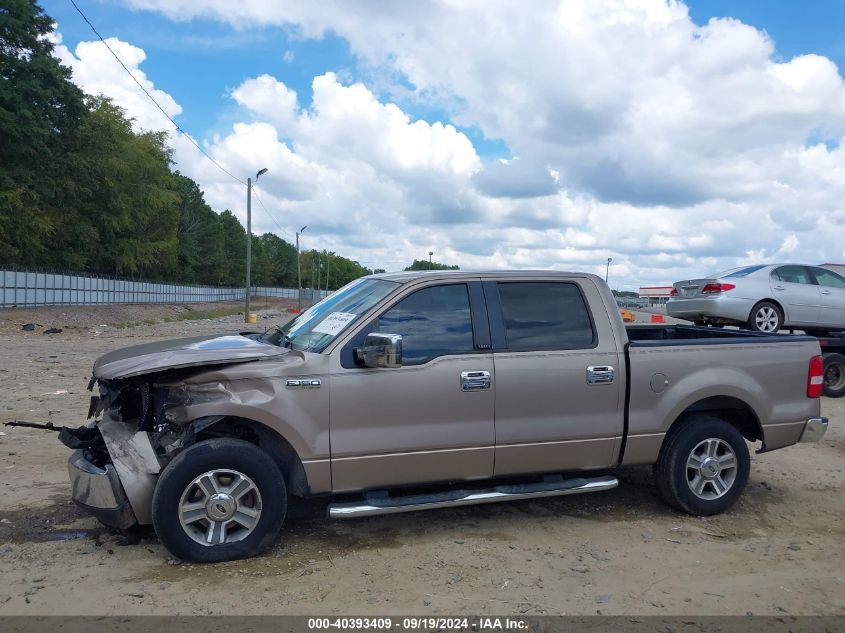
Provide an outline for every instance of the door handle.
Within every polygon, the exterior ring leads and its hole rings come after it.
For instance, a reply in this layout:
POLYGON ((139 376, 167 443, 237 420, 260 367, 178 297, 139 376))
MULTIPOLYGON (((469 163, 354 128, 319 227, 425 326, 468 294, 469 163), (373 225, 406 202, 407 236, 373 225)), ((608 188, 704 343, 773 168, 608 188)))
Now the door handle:
POLYGON ((490 371, 465 371, 461 373, 461 385, 462 391, 466 391, 485 390, 490 389, 491 383, 490 371))
POLYGON ((773 287, 774 290, 783 290, 786 289, 782 286, 778 285, 773 287))
POLYGON ((614 367, 610 366, 588 366, 586 372, 586 379, 588 384, 608 384, 613 382, 615 377, 614 367))
POLYGON ((831 293, 831 291, 829 290, 820 290, 821 294, 826 295, 830 295, 831 293))

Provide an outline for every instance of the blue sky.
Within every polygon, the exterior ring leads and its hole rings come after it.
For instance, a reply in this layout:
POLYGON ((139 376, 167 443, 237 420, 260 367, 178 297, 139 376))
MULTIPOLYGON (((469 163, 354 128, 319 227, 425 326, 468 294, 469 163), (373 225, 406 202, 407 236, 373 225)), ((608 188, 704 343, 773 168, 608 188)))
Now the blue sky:
MULTIPOLYGON (((346 40, 331 34, 319 40, 292 37, 289 29, 271 26, 240 29, 208 19, 174 22, 155 12, 134 10, 112 2, 93 2, 82 0, 78 4, 104 37, 118 37, 145 50, 148 58, 141 67, 160 88, 171 94, 185 109, 178 122, 197 138, 230 127, 232 104, 226 93, 246 78, 264 73, 275 76, 297 92, 303 105, 309 105, 312 78, 330 70, 354 80, 366 80, 366 76, 357 71, 356 61, 346 40), (285 61, 285 52, 293 53, 292 61, 285 61)), ((734 17, 765 31, 774 39, 779 54, 786 58, 805 53, 823 54, 836 62, 840 69, 845 68, 845 0, 813 0, 806 2, 773 2, 769 0, 700 0, 686 3, 696 24, 703 24, 712 17, 734 17)), ((79 41, 90 41, 94 34, 67 0, 42 0, 43 8, 56 19, 66 44, 73 49, 79 41)), ((508 156, 507 144, 501 139, 488 139, 476 128, 463 128, 481 155, 489 157, 508 156)), ((399 102, 411 116, 431 122, 448 118, 443 111, 410 101, 399 102)))
MULTIPOLYGON (((147 54, 138 67, 159 96, 182 109, 177 121, 220 162, 244 177, 267 165, 260 196, 277 220, 257 216, 257 231, 278 230, 286 237, 307 222, 318 245, 387 269, 434 251, 444 261, 470 267, 586 269, 603 275, 607 256, 619 287, 669 282, 739 265, 775 259, 844 260, 845 206, 845 0, 803 2, 694 0, 685 7, 654 0, 650 3, 591 0, 390 3, 332 0, 317 3, 255 0, 77 0, 102 35, 119 39, 125 55, 147 54), (773 54, 759 31, 767 33, 776 46, 773 54)), ((84 90, 105 92, 147 127, 169 127, 104 51, 88 48, 85 57, 64 56, 84 90)), ((178 168, 199 182, 211 206, 243 215, 243 187, 217 171, 188 144, 172 138, 178 168)), ((96 37, 67 0, 42 0, 70 51, 96 37)))

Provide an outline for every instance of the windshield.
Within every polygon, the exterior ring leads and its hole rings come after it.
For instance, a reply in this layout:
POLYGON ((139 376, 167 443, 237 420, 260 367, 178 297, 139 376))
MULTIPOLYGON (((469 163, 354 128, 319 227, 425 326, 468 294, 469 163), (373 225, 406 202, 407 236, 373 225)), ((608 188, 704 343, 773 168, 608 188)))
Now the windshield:
POLYGON ((282 327, 277 328, 267 335, 265 340, 271 343, 304 351, 320 352, 343 331, 362 317, 370 308, 397 288, 401 284, 392 281, 369 278, 362 278, 348 284, 333 294, 319 302, 282 327))

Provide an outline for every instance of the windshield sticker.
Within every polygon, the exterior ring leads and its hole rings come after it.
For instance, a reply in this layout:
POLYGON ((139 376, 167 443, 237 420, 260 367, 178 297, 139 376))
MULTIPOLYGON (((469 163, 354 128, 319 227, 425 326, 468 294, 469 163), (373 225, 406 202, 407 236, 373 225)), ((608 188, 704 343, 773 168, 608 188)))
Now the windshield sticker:
POLYGON ((334 336, 343 330, 346 325, 354 319, 357 315, 353 313, 343 312, 332 312, 321 322, 317 326, 313 328, 313 332, 323 333, 334 336))

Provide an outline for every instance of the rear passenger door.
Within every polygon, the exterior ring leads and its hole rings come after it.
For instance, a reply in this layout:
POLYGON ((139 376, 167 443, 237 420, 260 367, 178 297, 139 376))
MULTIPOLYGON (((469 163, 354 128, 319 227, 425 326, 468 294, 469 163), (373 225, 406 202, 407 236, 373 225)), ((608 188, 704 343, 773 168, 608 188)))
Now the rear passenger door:
POLYGON ((806 266, 798 265, 786 265, 774 269, 771 274, 770 281, 773 297, 785 308, 785 324, 816 324, 819 319, 821 296, 819 287, 815 282, 806 266))
POLYGON ((620 355, 607 313, 591 315, 589 305, 605 305, 595 283, 587 277, 562 280, 553 278, 546 281, 507 279, 484 282, 489 314, 496 376, 495 407, 496 438, 495 475, 601 468, 614 464, 623 431, 625 380, 624 356, 620 355))
POLYGON ((812 267, 811 270, 815 279, 819 286, 821 298, 821 305, 818 324, 839 329, 845 328, 845 278, 829 270, 818 267, 812 267))

